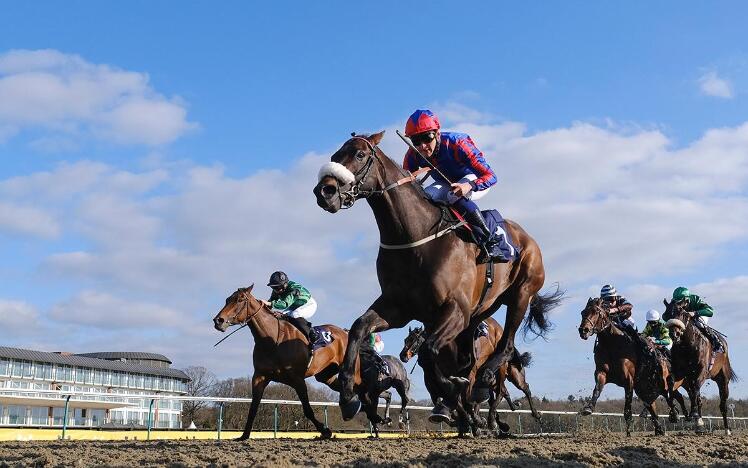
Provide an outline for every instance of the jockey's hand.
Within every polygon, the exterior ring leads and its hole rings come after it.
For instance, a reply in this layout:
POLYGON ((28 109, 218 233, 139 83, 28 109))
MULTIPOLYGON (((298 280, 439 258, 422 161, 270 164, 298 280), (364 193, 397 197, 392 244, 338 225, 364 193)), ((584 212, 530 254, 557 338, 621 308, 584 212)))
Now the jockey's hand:
POLYGON ((451 186, 452 187, 451 192, 459 197, 464 197, 472 190, 472 186, 468 183, 452 183, 451 186))
POLYGON ((271 304, 270 302, 265 300, 261 300, 261 301, 266 307, 271 308, 271 304))
POLYGON ((688 316, 692 317, 696 316, 696 313, 692 311, 691 311, 687 313, 690 315, 688 316))

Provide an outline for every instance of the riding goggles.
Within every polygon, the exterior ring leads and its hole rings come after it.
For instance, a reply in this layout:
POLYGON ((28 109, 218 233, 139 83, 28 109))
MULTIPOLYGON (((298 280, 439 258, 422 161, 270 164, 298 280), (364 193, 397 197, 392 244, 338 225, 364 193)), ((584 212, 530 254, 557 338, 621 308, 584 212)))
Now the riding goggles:
POLYGON ((436 135, 434 131, 425 132, 411 136, 411 142, 416 146, 424 144, 431 143, 434 139, 436 135))

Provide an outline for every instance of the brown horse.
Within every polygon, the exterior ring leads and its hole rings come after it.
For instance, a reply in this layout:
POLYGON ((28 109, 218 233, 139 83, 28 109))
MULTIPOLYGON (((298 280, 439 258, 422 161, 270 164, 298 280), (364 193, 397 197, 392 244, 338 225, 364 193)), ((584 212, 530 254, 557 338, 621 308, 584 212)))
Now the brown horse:
POLYGON ((701 398, 700 389, 707 377, 717 383, 720 397, 720 408, 726 434, 731 434, 728 423, 726 401, 729 396, 729 383, 739 380, 731 367, 727 343, 724 338, 720 336, 724 352, 716 353, 712 350, 712 346, 707 337, 693 325, 694 316, 685 309, 687 300, 670 302, 663 300, 666 307, 666 316, 672 317, 667 323, 673 340, 672 355, 673 373, 676 379, 683 379, 691 404, 691 415, 695 420, 698 428, 703 427, 704 423, 701 417, 701 398), (713 358, 713 364, 710 369, 710 363, 713 358))
POLYGON ((547 330, 546 314, 557 298, 538 295, 545 276, 540 250, 536 242, 516 223, 506 220, 505 228, 520 253, 513 262, 494 265, 493 284, 486 285, 486 264, 475 264, 480 249, 474 244, 464 241, 455 230, 455 226, 445 219, 443 210, 429 201, 417 180, 385 155, 378 147, 384 132, 367 136, 352 136, 320 171, 320 179, 314 190, 319 206, 331 213, 351 207, 357 199, 365 198, 371 207, 379 230, 381 243, 376 265, 382 295, 352 324, 345 358, 340 373, 343 388, 339 397, 343 418, 352 418, 360 406, 353 390, 354 365, 362 340, 371 332, 403 327, 412 320, 423 322, 428 336, 422 349, 425 374, 433 377, 432 397, 442 397, 447 405, 465 415, 460 398, 467 383, 467 377, 474 364, 473 333, 476 326, 503 305, 507 306, 505 329, 491 363, 494 370, 513 356, 515 335, 530 305, 530 316, 526 324, 537 325, 541 333, 547 330), (455 339, 458 344, 458 364, 455 375, 445 375, 436 363, 439 351, 455 339), (484 284, 488 291, 481 302, 484 284))
MULTIPOLYGON (((308 340, 296 327, 272 311, 251 294, 253 284, 247 288, 240 288, 226 299, 225 305, 213 320, 216 329, 224 333, 230 326, 247 323, 255 340, 253 355, 254 373, 252 379, 252 400, 244 431, 239 440, 245 440, 250 437, 253 422, 266 386, 271 382, 279 382, 294 388, 301 402, 304 414, 314 425, 324 439, 332 436, 331 430, 317 420, 309 401, 305 379, 312 376, 335 391, 339 391, 338 372, 343 359, 347 343, 347 333, 342 329, 333 325, 324 325, 332 337, 332 342, 314 352, 310 362, 308 340)), ((360 384, 358 359, 355 363, 355 385, 360 384)), ((376 400, 373 408, 376 413, 376 400)))
MULTIPOLYGON (((507 379, 516 387, 524 393, 528 400, 533 417, 540 421, 541 417, 534 407, 529 386, 526 381, 524 367, 530 364, 531 358, 530 353, 520 353, 515 350, 515 355, 511 360, 500 367, 493 385, 488 391, 489 411, 487 423, 490 430, 498 430, 499 434, 508 434, 509 426, 499 420, 497 428, 496 408, 503 398, 507 400, 509 406, 513 411, 517 408, 504 384, 507 379)), ((478 370, 483 366, 495 349, 503 332, 501 325, 491 317, 485 321, 487 325, 487 336, 481 335, 475 341, 476 363, 469 375, 470 384, 467 389, 472 394, 472 387, 475 381, 478 370)), ((405 363, 417 354, 426 337, 422 328, 409 329, 409 335, 405 338, 403 348, 400 354, 400 359, 405 363)), ((453 350, 450 345, 442 349, 438 357, 440 368, 445 369, 454 363, 454 358, 449 354, 453 350)), ((474 418, 478 418, 479 398, 472 397, 470 401, 471 413, 474 418)), ((433 384, 426 379, 427 388, 433 384)))
MULTIPOLYGON (((627 436, 631 433, 632 414, 631 405, 634 390, 644 403, 654 424, 656 435, 664 434, 664 427, 660 425, 655 403, 659 395, 664 396, 670 408, 670 421, 677 421, 677 413, 671 399, 677 399, 683 412, 687 415, 683 398, 677 389, 681 382, 677 381, 670 389, 668 364, 659 358, 644 356, 641 344, 616 326, 603 306, 600 298, 589 298, 586 306, 582 313, 582 320, 578 329, 580 337, 585 340, 595 333, 597 337, 594 349, 596 385, 590 401, 579 413, 585 416, 591 415, 605 383, 612 383, 624 388, 625 394, 624 419, 625 417, 627 436)), ((653 347, 650 352, 654 354, 653 347)))

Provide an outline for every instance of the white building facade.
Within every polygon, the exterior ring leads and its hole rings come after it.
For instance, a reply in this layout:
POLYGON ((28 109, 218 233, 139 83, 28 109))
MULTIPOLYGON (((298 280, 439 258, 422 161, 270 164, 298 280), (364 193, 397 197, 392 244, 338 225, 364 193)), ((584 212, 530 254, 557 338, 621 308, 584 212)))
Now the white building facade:
POLYGON ((186 396, 186 385, 190 379, 183 371, 169 367, 172 361, 160 354, 136 352, 110 352, 79 354, 44 352, 0 346, 0 426, 62 426, 65 402, 65 392, 89 394, 72 396, 68 402, 68 427, 134 427, 147 425, 151 398, 134 398, 139 395, 157 395, 166 399, 155 399, 151 414, 152 428, 181 428, 181 400, 169 400, 168 396, 186 396), (43 393, 53 391, 61 394, 43 393))

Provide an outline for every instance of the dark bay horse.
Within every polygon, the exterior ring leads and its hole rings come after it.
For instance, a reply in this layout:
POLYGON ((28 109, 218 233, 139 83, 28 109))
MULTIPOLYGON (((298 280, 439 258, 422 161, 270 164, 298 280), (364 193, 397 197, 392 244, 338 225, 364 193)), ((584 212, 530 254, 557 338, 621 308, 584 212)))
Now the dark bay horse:
POLYGON ((361 375, 362 383, 359 387, 359 395, 364 403, 364 408, 374 404, 374 415, 376 415, 376 404, 379 398, 385 399, 386 403, 384 418, 369 416, 371 411, 367 411, 375 436, 379 438, 378 423, 392 424, 389 414, 391 399, 390 388, 394 388, 401 400, 401 407, 399 417, 399 422, 401 426, 405 424, 409 418, 407 408, 409 401, 410 381, 406 370, 403 365, 396 357, 389 355, 380 356, 389 368, 389 375, 385 375, 374 361, 361 358, 361 375))
POLYGON ((360 406, 353 390, 354 365, 362 340, 372 332, 402 327, 414 319, 424 324, 428 337, 421 351, 424 356, 424 373, 433 376, 432 397, 442 397, 449 407, 464 412, 460 398, 475 360, 472 341, 474 328, 502 305, 506 305, 505 330, 492 361, 494 370, 514 355, 514 338, 530 306, 530 315, 526 323, 537 327, 541 333, 547 330, 546 314, 555 303, 554 298, 537 294, 545 280, 541 251, 536 242, 516 223, 507 220, 505 228, 519 251, 518 258, 509 263, 494 265, 494 279, 481 303, 480 301, 486 278, 486 264, 475 264, 479 250, 475 244, 466 242, 445 222, 442 209, 430 202, 415 178, 386 156, 378 147, 384 132, 367 136, 352 136, 320 170, 319 181, 314 190, 319 206, 331 213, 351 207, 357 199, 365 198, 372 210, 379 230, 381 243, 376 265, 381 294, 352 325, 345 357, 340 374, 342 385, 340 404, 344 419, 353 418, 360 406), (436 364, 439 351, 455 339, 458 343, 458 374, 446 376, 436 364))
POLYGON ((720 336, 724 352, 715 354, 707 337, 693 324, 694 318, 685 308, 687 300, 669 302, 664 300, 667 316, 673 317, 667 324, 673 340, 672 355, 672 361, 673 373, 676 379, 683 379, 683 385, 688 393, 691 404, 691 416, 696 420, 697 428, 703 427, 704 423, 701 417, 701 398, 700 389, 706 379, 711 379, 717 383, 720 397, 720 408, 726 434, 731 434, 728 423, 726 401, 729 396, 729 383, 739 380, 731 367, 727 343, 724 337, 720 336), (712 359, 714 359, 713 366, 709 367, 712 359))
MULTIPOLYGON (((487 424, 489 429, 496 430, 501 434, 507 434, 510 427, 496 418, 496 410, 502 399, 506 399, 509 406, 513 411, 517 408, 515 404, 511 399, 505 384, 506 379, 523 392, 527 398, 533 417, 540 421, 541 417, 534 407, 529 386, 525 378, 525 368, 531 361, 530 353, 520 353, 515 349, 515 354, 509 362, 503 364, 498 371, 498 378, 494 379, 494 385, 489 389, 489 410, 487 424)), ((487 325, 487 336, 481 336, 475 339, 476 363, 468 376, 472 385, 467 387, 471 398, 472 413, 476 419, 480 403, 473 395, 471 387, 475 381, 476 373, 485 363, 494 351, 499 341, 503 330, 500 324, 491 317, 485 321, 487 325)), ((409 330, 409 335, 405 338, 403 348, 400 354, 400 358, 404 363, 416 355, 426 337, 422 328, 418 327, 409 330)), ((440 351, 438 358, 440 367, 448 366, 455 361, 448 354, 452 351, 448 345, 440 351)), ((434 385, 427 380, 426 386, 434 385)), ((441 422, 437 420, 433 422, 441 422)))
POLYGON ((670 417, 673 422, 677 421, 677 413, 672 401, 674 397, 680 405, 684 415, 687 415, 683 398, 677 389, 681 382, 676 381, 671 389, 668 383, 669 370, 666 362, 659 358, 643 356, 640 342, 635 341, 614 324, 608 313, 603 307, 601 298, 589 298, 586 306, 582 313, 582 320, 578 329, 580 337, 585 340, 594 334, 598 335, 594 350, 596 385, 590 401, 579 413, 585 416, 592 414, 597 401, 605 384, 612 383, 624 388, 625 393, 624 417, 628 436, 631 432, 632 415, 631 404, 634 391, 645 405, 655 426, 655 434, 659 435, 664 434, 664 428, 660 425, 655 403, 658 396, 664 396, 670 408, 670 417))
MULTIPOLYGON (((302 404, 304 415, 312 422, 323 438, 329 438, 333 433, 317 419, 309 402, 305 379, 312 376, 335 391, 340 391, 338 375, 348 341, 347 333, 342 329, 333 325, 324 325, 333 338, 331 343, 315 351, 310 362, 307 338, 291 323, 282 319, 251 294, 253 285, 246 288, 240 288, 226 299, 225 305, 213 320, 216 329, 224 333, 230 326, 246 323, 254 336, 255 346, 252 354, 254 369, 252 380, 252 401, 243 433, 238 440, 245 440, 250 437, 253 422, 256 415, 266 386, 271 382, 279 382, 294 388, 302 404)), ((357 359, 354 364, 353 381, 357 388, 361 382, 358 368, 359 364, 357 359)), ((374 413, 378 400, 374 399, 374 413)))

